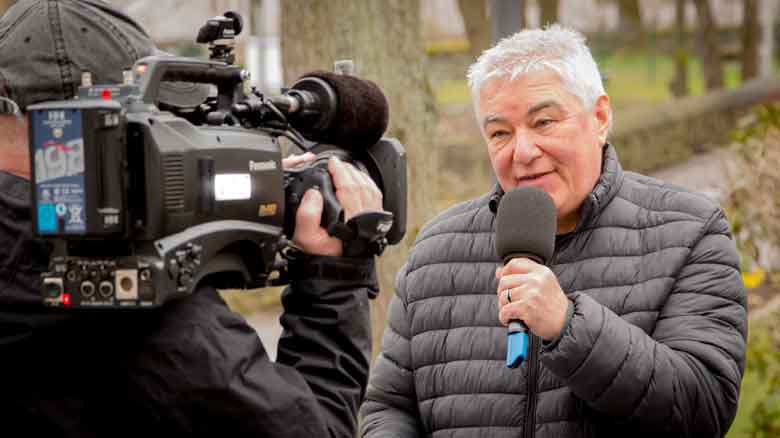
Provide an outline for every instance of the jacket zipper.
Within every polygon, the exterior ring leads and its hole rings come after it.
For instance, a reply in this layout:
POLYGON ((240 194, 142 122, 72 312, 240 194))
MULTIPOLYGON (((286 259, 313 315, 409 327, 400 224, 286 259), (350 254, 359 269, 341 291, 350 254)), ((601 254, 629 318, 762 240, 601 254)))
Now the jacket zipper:
POLYGON ((528 383, 528 400, 526 408, 526 423, 523 430, 523 438, 533 438, 535 433, 535 414, 538 395, 537 393, 538 381, 538 373, 539 365, 538 356, 540 337, 531 334, 530 339, 529 348, 530 352, 527 364, 529 366, 528 383))

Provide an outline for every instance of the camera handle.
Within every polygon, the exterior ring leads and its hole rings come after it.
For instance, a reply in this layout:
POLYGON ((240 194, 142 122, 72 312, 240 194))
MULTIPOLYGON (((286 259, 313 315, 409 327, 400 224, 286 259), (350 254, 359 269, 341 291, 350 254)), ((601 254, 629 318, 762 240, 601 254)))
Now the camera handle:
POLYGON ((321 226, 330 231, 331 227, 344 222, 344 211, 337 198, 327 166, 327 161, 322 161, 317 164, 298 169, 285 170, 285 185, 286 197, 289 202, 285 209, 285 214, 289 217, 285 217, 285 233, 290 239, 294 235, 295 215, 306 191, 310 188, 318 189, 323 199, 323 213, 321 219, 321 226))
POLYGON ((137 61, 133 68, 134 82, 139 86, 139 98, 143 103, 156 104, 160 89, 160 83, 164 81, 175 82, 186 82, 212 84, 216 86, 218 91, 218 109, 229 114, 233 102, 244 99, 243 82, 248 76, 247 72, 238 67, 218 62, 171 56, 148 56, 137 61))

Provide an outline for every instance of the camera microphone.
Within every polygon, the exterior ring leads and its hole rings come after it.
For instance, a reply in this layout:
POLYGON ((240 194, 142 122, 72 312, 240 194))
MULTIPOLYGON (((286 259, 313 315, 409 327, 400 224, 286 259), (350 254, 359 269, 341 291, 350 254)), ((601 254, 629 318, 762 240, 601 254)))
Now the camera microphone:
MULTIPOLYGON (((505 194, 499 205, 496 218, 496 249, 505 266, 514 258, 524 257, 541 264, 547 264, 554 252, 556 229, 556 208, 551 197, 543 190, 531 186, 515 189, 505 194)), ((528 340, 527 327, 520 320, 512 320, 508 326, 507 343, 507 367, 512 368, 518 367, 527 356, 528 340)))
POLYGON ((345 149, 361 149, 375 144, 380 140, 388 125, 389 112, 387 98, 374 82, 352 76, 320 71, 315 71, 306 74, 296 81, 286 93, 269 99, 277 108, 286 113, 289 121, 303 136, 309 140, 337 145, 345 149))

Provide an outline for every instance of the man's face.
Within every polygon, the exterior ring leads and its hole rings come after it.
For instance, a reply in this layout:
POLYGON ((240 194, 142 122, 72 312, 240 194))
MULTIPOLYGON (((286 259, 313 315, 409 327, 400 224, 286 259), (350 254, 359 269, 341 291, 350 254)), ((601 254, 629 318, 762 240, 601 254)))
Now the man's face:
POLYGON ((534 186, 546 191, 553 199, 558 211, 558 233, 568 232, 576 226, 580 205, 592 190, 601 173, 602 146, 606 140, 611 112, 608 96, 600 97, 592 110, 586 110, 580 99, 565 88, 559 76, 551 71, 546 70, 526 74, 513 81, 499 78, 486 83, 481 90, 478 115, 493 169, 504 191, 526 186, 534 186))

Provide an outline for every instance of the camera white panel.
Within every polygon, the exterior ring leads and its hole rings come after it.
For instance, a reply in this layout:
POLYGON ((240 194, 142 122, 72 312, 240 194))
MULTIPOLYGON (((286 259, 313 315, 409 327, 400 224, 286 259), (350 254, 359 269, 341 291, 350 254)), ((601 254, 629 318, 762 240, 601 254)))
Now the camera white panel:
POLYGON ((230 174, 219 174, 215 175, 214 189, 215 201, 247 200, 251 198, 252 191, 250 174, 246 173, 237 174, 233 173, 230 174))

